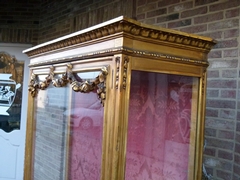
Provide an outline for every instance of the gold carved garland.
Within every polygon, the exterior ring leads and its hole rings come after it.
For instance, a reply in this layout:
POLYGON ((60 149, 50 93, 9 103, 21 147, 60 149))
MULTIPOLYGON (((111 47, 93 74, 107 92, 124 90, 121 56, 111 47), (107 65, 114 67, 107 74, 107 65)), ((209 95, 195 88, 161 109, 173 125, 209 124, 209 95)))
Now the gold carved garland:
POLYGON ((70 64, 67 64, 67 69, 65 73, 63 74, 61 78, 54 78, 54 67, 52 66, 50 67, 50 71, 47 77, 46 77, 44 81, 40 82, 38 76, 32 72, 28 90, 33 98, 34 97, 36 96, 39 89, 42 90, 46 89, 50 84, 51 83, 56 87, 63 87, 67 85, 69 83, 74 91, 77 92, 87 93, 96 89, 97 89, 97 93, 99 98, 100 99, 102 104, 104 105, 104 101, 106 97, 106 77, 108 73, 107 68, 105 66, 101 68, 101 71, 97 77, 91 82, 88 81, 82 82, 77 81, 76 74, 72 72, 72 64, 68 63, 70 64))

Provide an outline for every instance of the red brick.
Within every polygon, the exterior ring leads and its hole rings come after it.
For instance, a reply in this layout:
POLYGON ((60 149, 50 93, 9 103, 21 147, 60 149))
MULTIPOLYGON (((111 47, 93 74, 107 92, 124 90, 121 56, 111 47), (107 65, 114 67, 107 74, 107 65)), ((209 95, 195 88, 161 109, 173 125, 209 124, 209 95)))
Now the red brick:
POLYGON ((156 24, 160 27, 167 28, 167 24, 165 23, 156 24))
POLYGON ((213 87, 211 88, 236 88, 237 86, 237 81, 235 80, 230 79, 228 80, 223 79, 213 80, 211 80, 211 79, 207 81, 207 87, 209 88, 213 87))
POLYGON ((207 78, 218 78, 219 76, 219 71, 217 70, 209 70, 207 73, 207 78))
POLYGON ((168 13, 171 13, 183 11, 189 9, 191 9, 193 6, 193 2, 184 2, 186 3, 182 3, 171 6, 168 8, 168 13))
POLYGON ((207 136, 216 137, 217 131, 216 129, 209 128, 205 128, 205 136, 207 136))
POLYGON ((229 160, 233 160, 233 156, 232 152, 222 151, 224 150, 219 150, 218 153, 218 157, 224 159, 229 160))
POLYGON ((147 18, 148 18, 161 15, 166 14, 167 10, 166 8, 162 8, 164 9, 159 9, 148 12, 147 13, 147 18))
POLYGON ((203 15, 205 16, 199 16, 194 18, 194 24, 198 24, 203 23, 211 22, 223 19, 223 12, 216 12, 218 13, 203 15))
POLYGON ((191 25, 191 19, 184 19, 186 20, 175 21, 177 22, 172 22, 168 23, 168 28, 175 28, 184 26, 188 26, 191 25))
POLYGON ((240 154, 240 144, 236 143, 235 144, 235 152, 240 154))
POLYGON ((212 175, 213 173, 213 169, 214 168, 205 166, 206 171, 208 175, 212 175))
POLYGON ((210 97, 208 98, 213 97, 219 97, 219 90, 215 90, 214 88, 214 90, 207 88, 207 97, 210 97))
POLYGON ((239 143, 240 143, 240 134, 236 133, 235 141, 239 143))
POLYGON ((224 170, 225 171, 231 171, 232 173, 233 166, 232 162, 227 160, 220 159, 219 161, 220 163, 219 167, 218 165, 219 168, 224 170))
MULTIPOLYGON (((240 121, 240 111, 238 111, 237 114, 237 121, 240 121)), ((239 109, 238 108, 238 110, 239 110, 239 109)))
POLYGON ((239 132, 240 132, 240 122, 237 122, 237 124, 236 131, 239 132))
MULTIPOLYGON (((234 164, 234 168, 233 172, 238 175, 240 176, 240 170, 239 172, 240 166, 240 165, 236 164, 234 164)), ((238 180, 239 180, 239 179, 238 178, 238 180)))
POLYGON ((157 23, 159 23, 173 20, 179 19, 179 13, 174 13, 176 14, 172 14, 165 16, 161 16, 157 18, 157 23))
POLYGON ((228 150, 233 150, 234 146, 234 142, 226 141, 228 140, 222 140, 213 138, 209 138, 208 136, 207 141, 207 145, 211 147, 220 148, 228 150))
POLYGON ((217 177, 225 180, 230 180, 232 176, 231 173, 232 172, 226 172, 221 170, 217 170, 217 177))
POLYGON ((238 164, 240 164, 240 155, 235 154, 234 157, 234 162, 238 164))
POLYGON ((224 38, 228 38, 237 37, 239 36, 239 29, 228 29, 230 30, 225 30, 224 33, 224 38))
POLYGON ((203 5, 204 5, 218 1, 219 0, 195 0, 195 4, 196 6, 203 5))
POLYGON ((192 33, 198 33, 202 32, 207 31, 207 24, 201 24, 203 25, 189 26, 191 27, 180 28, 180 30, 185 32, 192 33))
MULTIPOLYGON (((235 123, 233 121, 229 121, 220 119, 218 119, 211 117, 206 117, 206 127, 211 128, 226 130, 234 130, 235 126, 235 123)), ((207 107, 208 109, 208 104, 207 107)), ((215 105, 214 103, 213 105, 215 105)), ((213 106, 212 108, 214 108, 213 106)), ((217 106, 216 108, 218 108, 217 106)), ((232 109, 234 109, 233 107, 232 109)))
POLYGON ((204 153, 205 154, 211 156, 215 156, 216 152, 216 149, 214 148, 207 148, 209 147, 205 148, 204 153))
POLYGON ((236 17, 240 15, 240 8, 235 9, 227 10, 225 14, 225 17, 228 18, 236 17))
POLYGON ((237 78, 238 74, 237 70, 233 69, 231 70, 222 70, 222 77, 225 78, 237 78))
POLYGON ((238 57, 238 49, 233 49, 229 50, 224 50, 223 53, 223 57, 238 57))
POLYGON ((233 174, 232 180, 239 180, 240 178, 240 176, 238 176, 235 174, 233 174))
POLYGON ((222 56, 222 51, 220 50, 214 50, 210 51, 210 53, 208 54, 208 58, 221 58, 222 56))
POLYGON ((137 15, 137 20, 140 20, 145 19, 145 13, 144 13, 137 15))
POLYGON ((151 19, 147 19, 143 20, 144 23, 149 24, 155 24, 156 23, 155 19, 156 20, 155 18, 149 18, 151 19))
POLYGON ((238 42, 237 39, 233 39, 231 40, 226 40, 218 41, 218 43, 213 47, 216 48, 224 48, 237 47, 238 46, 238 42))
POLYGON ((212 32, 208 32, 199 34, 201 35, 213 38, 214 39, 218 39, 222 38, 222 36, 223 32, 221 31, 216 31, 212 32))
POLYGON ((13 9, 15 10, 14 11, 26 12, 28 9, 29 8, 23 7, 17 7, 13 9))
POLYGON ((216 99, 212 100, 214 99, 209 100, 211 99, 207 99, 207 103, 206 105, 207 107, 218 108, 224 108, 235 109, 236 107, 236 102, 233 100, 217 100, 219 99, 215 100, 216 99))
POLYGON ((180 2, 180 0, 162 0, 164 1, 159 1, 158 6, 159 7, 161 8, 162 7, 169 5, 175 4, 180 2))
POLYGON ((184 10, 181 14, 181 18, 191 17, 195 16, 199 16, 201 14, 206 14, 207 12, 207 6, 203 6, 205 7, 200 7, 198 8, 185 11, 184 10))
POLYGON ((230 139, 228 140, 232 139, 233 141, 234 137, 234 132, 233 131, 219 130, 218 131, 218 138, 225 139, 230 139))
POLYGON ((238 60, 236 59, 232 59, 234 60, 214 60, 210 61, 209 59, 210 63, 209 69, 210 68, 237 68, 238 66, 238 60))
POLYGON ((224 119, 233 120, 237 117, 236 116, 235 110, 233 110, 221 109, 220 112, 220 116, 219 117, 224 119))
POLYGON ((147 0, 147 3, 157 2, 159 0, 147 0))
POLYGON ((137 14, 139 14, 153 10, 156 10, 157 9, 156 4, 157 3, 150 3, 152 4, 147 4, 143 6, 138 7, 137 10, 137 14))
MULTIPOLYGON (((206 111, 206 116, 209 117, 218 117, 218 110, 214 109, 211 109, 207 108, 206 111)), ((206 136, 206 133, 205 134, 206 136)))
POLYGON ((218 11, 231 8, 234 7, 238 7, 240 5, 240 1, 238 0, 231 0, 231 2, 227 1, 225 2, 212 5, 209 6, 209 10, 212 11, 218 11))
POLYGON ((214 32, 217 28, 217 30, 222 29, 232 28, 240 26, 239 25, 239 20, 237 19, 232 19, 230 20, 226 20, 218 22, 215 22, 208 25, 208 29, 210 30, 214 30, 214 32))
POLYGON ((147 1, 148 0, 138 0, 137 2, 137 6, 145 5, 147 1))
POLYGON ((222 98, 235 99, 236 97, 236 90, 221 90, 221 94, 220 97, 222 98))

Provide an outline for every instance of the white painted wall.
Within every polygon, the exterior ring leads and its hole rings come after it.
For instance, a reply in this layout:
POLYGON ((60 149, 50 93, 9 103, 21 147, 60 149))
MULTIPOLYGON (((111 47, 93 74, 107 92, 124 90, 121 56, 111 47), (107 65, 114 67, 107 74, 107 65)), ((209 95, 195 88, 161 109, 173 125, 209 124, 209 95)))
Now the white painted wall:
POLYGON ((9 133, 7 133, 0 129, 0 180, 23 180, 24 160, 25 145, 26 127, 28 96, 27 98, 28 90, 27 91, 28 85, 29 70, 28 66, 29 64, 29 60, 26 55, 22 53, 22 51, 32 46, 30 44, 0 43, 0 52, 5 51, 11 55, 16 57, 16 59, 21 61, 25 61, 24 69, 23 92, 23 96, 21 118, 21 123, 20 130, 15 130, 9 133))

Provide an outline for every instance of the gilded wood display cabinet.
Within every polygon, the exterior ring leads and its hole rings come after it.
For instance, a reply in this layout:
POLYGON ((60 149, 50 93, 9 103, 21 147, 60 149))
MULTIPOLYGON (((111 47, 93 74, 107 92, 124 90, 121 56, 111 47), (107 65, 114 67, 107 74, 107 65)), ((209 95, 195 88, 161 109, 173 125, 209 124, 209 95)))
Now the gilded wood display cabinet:
POLYGON ((206 90, 206 69, 208 65, 207 55, 215 43, 214 39, 144 24, 122 16, 106 22, 25 50, 30 59, 29 101, 28 108, 27 138, 25 162, 25 180, 127 180, 201 180, 204 133, 205 100, 206 90))

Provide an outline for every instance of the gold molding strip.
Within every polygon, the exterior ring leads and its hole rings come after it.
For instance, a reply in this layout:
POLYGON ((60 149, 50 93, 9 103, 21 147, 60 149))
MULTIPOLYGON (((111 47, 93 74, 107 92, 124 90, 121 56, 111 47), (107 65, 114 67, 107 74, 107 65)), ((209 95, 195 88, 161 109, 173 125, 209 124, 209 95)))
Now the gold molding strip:
POLYGON ((51 83, 56 87, 63 87, 67 85, 69 83, 71 86, 73 91, 78 92, 87 93, 96 89, 97 89, 98 98, 100 99, 103 106, 104 106, 104 102, 106 97, 106 77, 108 74, 108 70, 106 66, 102 67, 100 72, 99 74, 93 81, 89 82, 90 81, 79 82, 75 76, 75 75, 72 70, 72 64, 70 63, 68 64, 67 65, 67 69, 65 73, 63 74, 61 78, 54 78, 54 67, 52 66, 50 67, 50 71, 44 81, 40 82, 38 76, 32 72, 31 71, 31 76, 29 85, 28 90, 33 98, 34 97, 36 96, 39 89, 42 90, 46 89, 50 84, 51 83))
POLYGON ((116 57, 115 62, 116 60, 116 81, 115 86, 117 90, 119 87, 119 76, 120 62, 120 57, 116 57))
POLYGON ((126 84, 127 78, 127 72, 129 59, 128 56, 126 56, 124 57, 123 72, 123 81, 122 86, 123 84, 123 89, 126 89, 126 85, 127 83, 126 84))
POLYGON ((118 55, 115 59, 116 63, 116 72, 115 79, 116 77, 115 88, 118 89, 120 88, 118 87, 122 85, 122 88, 125 89, 126 89, 127 75, 128 64, 129 60, 128 56, 124 56, 123 65, 122 81, 122 84, 119 84, 119 77, 120 71, 120 67, 121 61, 120 63, 120 58, 118 55))
MULTIPOLYGON (((100 54, 111 53, 121 52, 126 53, 132 53, 133 55, 145 57, 150 58, 162 58, 168 60, 174 61, 182 63, 187 62, 185 63, 196 64, 201 65, 208 66, 208 62, 206 61, 198 60, 187 58, 175 56, 170 55, 166 54, 151 52, 136 50, 131 49, 127 48, 124 48, 120 47, 122 48, 117 48, 109 49, 105 51, 101 51, 94 53, 100 55, 100 54)), ((77 60, 89 58, 95 55, 91 53, 89 54, 79 55, 74 57, 54 59, 51 59, 51 60, 38 63, 33 63, 28 67, 33 67, 41 65, 47 65, 55 63, 65 62, 68 60, 77 60)))
POLYGON ((202 73, 202 95, 203 97, 205 92, 206 86, 205 88, 206 84, 206 69, 204 69, 202 73))

